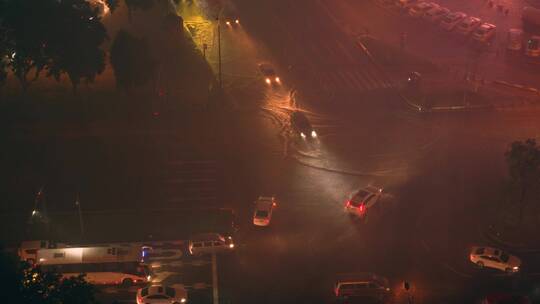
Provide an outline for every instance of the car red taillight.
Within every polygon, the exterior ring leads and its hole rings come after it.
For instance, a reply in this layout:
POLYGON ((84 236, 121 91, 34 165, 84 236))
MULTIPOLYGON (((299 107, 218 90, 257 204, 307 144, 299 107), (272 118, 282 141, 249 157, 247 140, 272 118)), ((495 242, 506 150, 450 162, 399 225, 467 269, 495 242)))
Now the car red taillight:
POLYGON ((359 207, 359 213, 364 213, 365 209, 365 205, 363 204, 362 203, 359 207))

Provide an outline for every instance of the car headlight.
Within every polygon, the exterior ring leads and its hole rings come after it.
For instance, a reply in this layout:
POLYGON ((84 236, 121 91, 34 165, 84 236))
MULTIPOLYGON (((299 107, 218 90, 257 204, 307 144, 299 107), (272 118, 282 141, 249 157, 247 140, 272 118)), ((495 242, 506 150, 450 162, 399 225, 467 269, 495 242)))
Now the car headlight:
POLYGON ((226 25, 231 25, 231 22, 230 21, 226 21, 226 25))
POLYGON ((275 81, 279 83, 280 83, 280 78, 279 77, 275 77, 275 81))
POLYGON ((232 248, 230 249, 234 248, 234 244, 230 243, 232 244, 229 244, 229 248, 232 248))
POLYGON ((311 136, 312 138, 316 138, 317 137, 317 133, 313 130, 312 129, 311 136))
POLYGON ((152 277, 149 275, 146 277, 147 281, 151 281, 152 277))
POLYGON ((236 19, 235 22, 237 24, 239 24, 239 19, 236 19))
POLYGON ((183 303, 187 302, 186 301, 186 299, 185 298, 181 298, 180 302, 183 303))
POLYGON ((306 135, 302 132, 300 132, 300 136, 304 139, 306 138, 306 135))
POLYGON ((271 84, 271 79, 270 78, 266 78, 265 80, 267 84, 271 84))
POLYGON ((516 267, 513 267, 513 271, 515 272, 519 271, 519 267, 518 266, 514 266, 516 267))

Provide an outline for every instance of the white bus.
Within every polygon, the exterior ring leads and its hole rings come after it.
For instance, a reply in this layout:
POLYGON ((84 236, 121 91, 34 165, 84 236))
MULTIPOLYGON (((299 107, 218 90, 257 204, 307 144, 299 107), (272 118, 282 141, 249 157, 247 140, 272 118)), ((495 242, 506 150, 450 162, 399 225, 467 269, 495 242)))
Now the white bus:
POLYGON ((58 243, 50 241, 44 240, 36 240, 32 241, 23 241, 20 245, 18 252, 20 259, 29 263, 34 264, 37 258, 37 251, 41 249, 64 248, 69 246, 64 243, 58 243))
POLYGON ((150 278, 148 267, 142 263, 141 250, 136 248, 122 247, 75 247, 73 248, 41 249, 37 250, 37 258, 36 263, 41 266, 42 271, 51 271, 59 273, 64 277, 72 277, 83 273, 86 274, 86 281, 93 284, 121 284, 125 286, 129 286, 135 283, 141 283, 148 282, 150 278))

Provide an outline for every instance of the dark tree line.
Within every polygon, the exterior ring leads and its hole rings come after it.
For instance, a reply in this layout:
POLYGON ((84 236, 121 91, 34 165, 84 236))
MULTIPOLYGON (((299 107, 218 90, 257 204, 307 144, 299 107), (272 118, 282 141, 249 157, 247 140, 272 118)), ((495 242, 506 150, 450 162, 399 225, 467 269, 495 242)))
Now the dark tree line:
POLYGON ((117 34, 111 47, 110 54, 110 59, 115 75, 117 87, 125 90, 129 90, 135 87, 144 85, 150 81, 154 74, 156 63, 152 57, 148 45, 145 40, 136 37, 121 29, 117 34))
POLYGON ((508 167, 510 180, 511 184, 515 187, 518 192, 516 203, 519 205, 519 222, 522 223, 525 207, 529 201, 538 201, 538 187, 540 184, 540 149, 535 140, 530 138, 523 141, 516 141, 512 143, 507 151, 506 150, 505 156, 508 167))
POLYGON ((21 262, 14 256, 0 251, 0 286, 2 286, 2 303, 32 304, 93 304, 98 303, 94 296, 96 291, 93 285, 87 283, 82 275, 77 277, 62 279, 60 275, 55 273, 43 272, 38 268, 32 267, 25 262, 21 262))
POLYGON ((0 0, 0 53, 2 57, 0 68, 0 80, 5 79, 6 71, 11 70, 18 79, 24 91, 43 73, 48 77, 53 77, 58 81, 63 74, 68 76, 75 90, 82 81, 93 82, 96 76, 104 70, 105 64, 105 53, 100 47, 107 37, 106 31, 99 17, 99 10, 84 0, 0 0))

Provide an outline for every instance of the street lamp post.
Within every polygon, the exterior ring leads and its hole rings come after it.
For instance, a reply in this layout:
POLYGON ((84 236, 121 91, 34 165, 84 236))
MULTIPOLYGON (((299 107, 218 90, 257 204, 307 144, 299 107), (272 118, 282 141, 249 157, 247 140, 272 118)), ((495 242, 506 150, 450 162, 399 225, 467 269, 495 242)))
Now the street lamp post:
POLYGON ((83 237, 84 233, 84 228, 82 214, 81 209, 81 205, 79 199, 79 194, 77 193, 76 201, 75 203, 78 209, 78 213, 79 219, 80 228, 81 238, 83 237))
POLYGON ((218 47, 218 78, 220 90, 222 87, 222 69, 221 50, 221 37, 220 22, 219 15, 216 19, 217 21, 218 47))

